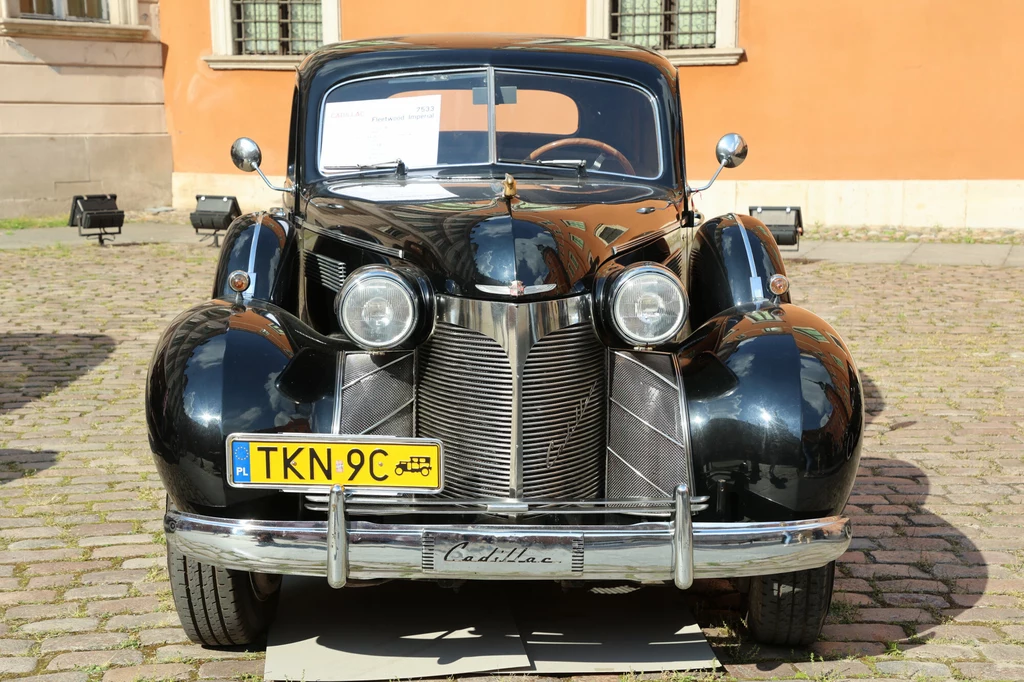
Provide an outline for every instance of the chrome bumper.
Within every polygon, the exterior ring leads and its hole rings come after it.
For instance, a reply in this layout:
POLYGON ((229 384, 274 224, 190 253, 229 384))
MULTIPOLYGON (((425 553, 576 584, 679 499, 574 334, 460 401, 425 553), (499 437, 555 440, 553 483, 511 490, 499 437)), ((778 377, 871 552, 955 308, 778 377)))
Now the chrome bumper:
POLYGON ((407 524, 395 525, 346 520, 343 495, 338 487, 331 493, 328 521, 295 522, 221 519, 169 510, 164 523, 168 546, 203 563, 244 571, 328 577, 330 585, 341 588, 348 579, 488 579, 621 580, 640 582, 673 582, 679 589, 689 588, 694 578, 720 578, 775 574, 820 567, 844 554, 851 540, 851 523, 844 517, 765 523, 692 523, 687 486, 680 486, 675 490, 672 520, 615 526, 601 525, 588 526, 407 524), (566 561, 545 564, 470 560, 466 564, 435 560, 438 543, 491 543, 497 548, 535 548, 541 553, 552 547, 566 547, 566 561))

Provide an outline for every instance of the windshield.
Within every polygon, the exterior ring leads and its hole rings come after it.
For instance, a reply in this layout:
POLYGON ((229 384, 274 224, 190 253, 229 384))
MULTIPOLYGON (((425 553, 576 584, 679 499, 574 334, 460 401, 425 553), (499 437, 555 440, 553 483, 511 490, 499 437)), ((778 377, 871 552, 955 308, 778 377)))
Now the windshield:
POLYGON ((409 170, 498 163, 571 168, 580 171, 653 179, 661 176, 662 158, 659 121, 654 98, 644 89, 621 82, 548 73, 476 70, 374 78, 342 84, 328 92, 321 115, 319 169, 326 176, 362 172, 371 167, 391 167, 400 159, 409 170))

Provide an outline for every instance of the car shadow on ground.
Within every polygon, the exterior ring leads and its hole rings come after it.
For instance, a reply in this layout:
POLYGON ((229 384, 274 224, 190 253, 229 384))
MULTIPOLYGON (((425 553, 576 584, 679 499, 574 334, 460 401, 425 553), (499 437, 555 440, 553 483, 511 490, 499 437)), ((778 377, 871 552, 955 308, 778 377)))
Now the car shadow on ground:
POLYGON ((114 338, 101 334, 76 334, 18 333, 0 333, 0 415, 13 411, 64 387, 102 363, 113 351, 116 346, 114 338))
MULTIPOLYGON (((114 338, 100 334, 61 334, 16 332, 12 333, 0 333, 0 417, 22 408, 68 385, 100 364, 111 354, 116 346, 114 338)), ((0 448, 0 485, 48 468, 56 463, 60 453, 51 450, 33 451, 20 448, 0 448)), ((0 443, 17 440, 23 434, 15 433, 7 426, 8 432, 0 432, 0 443)))
MULTIPOLYGON (((847 554, 838 561, 832 607, 818 642, 807 648, 770 647, 752 642, 745 627, 746 597, 727 581, 699 581, 686 598, 720 660, 729 668, 748 676, 789 678, 795 672, 806 675, 853 674, 857 671, 837 667, 831 660, 896 653, 897 649, 912 656, 913 649, 940 635, 943 624, 952 622, 982 599, 990 572, 972 540, 961 530, 926 508, 931 485, 927 475, 917 464, 900 459, 874 456, 868 443, 862 452, 858 476, 844 514, 853 520, 853 540, 847 554), (971 581, 966 591, 957 586, 960 578, 971 581)), ((882 392, 872 380, 862 373, 866 426, 870 431, 885 407, 882 392)), ((916 423, 912 421, 887 424, 887 432, 916 423)))

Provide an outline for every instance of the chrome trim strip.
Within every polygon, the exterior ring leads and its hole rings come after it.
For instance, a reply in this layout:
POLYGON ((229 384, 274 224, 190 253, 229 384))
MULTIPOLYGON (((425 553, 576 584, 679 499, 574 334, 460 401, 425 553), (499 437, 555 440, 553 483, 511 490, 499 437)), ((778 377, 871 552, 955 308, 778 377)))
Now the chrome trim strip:
POLYGON ((328 584, 333 588, 340 588, 346 585, 348 574, 348 554, 345 505, 345 497, 341 487, 336 485, 331 488, 329 505, 327 543, 327 576, 328 584))
POLYGON ((751 296, 754 301, 765 300, 761 278, 757 276, 754 260, 747 230, 736 213, 729 214, 736 222, 743 240, 750 271, 750 278, 751 296))
POLYGON ((303 219, 297 219, 297 223, 303 228, 321 236, 369 250, 404 259, 404 250, 379 244, 368 240, 361 239, 314 225, 303 219))
POLYGON ((331 434, 339 434, 342 420, 342 398, 344 386, 344 377, 345 351, 338 351, 336 362, 335 393, 335 401, 333 407, 331 434))
MULTIPOLYGON (((672 520, 615 526, 587 525, 561 526, 507 525, 391 525, 348 520, 344 541, 337 537, 332 546, 347 548, 347 579, 423 578, 436 577, 423 572, 423 534, 479 535, 484 532, 496 542, 514 543, 526 537, 583 538, 585 562, 581 573, 567 568, 557 573, 537 574, 526 568, 521 575, 487 575, 477 563, 460 575, 445 576, 469 579, 563 579, 685 582, 685 547, 679 549, 687 532, 672 520)), ((798 521, 759 523, 693 523, 690 536, 692 578, 745 577, 820 568, 844 554, 851 540, 851 522, 843 516, 798 521)), ((165 515, 164 526, 168 546, 198 561, 235 570, 327 577, 329 521, 269 521, 225 519, 188 514, 173 509, 165 515)), ((339 560, 331 561, 335 577, 339 572, 339 560)))
POLYGON ((496 164, 498 156, 497 151, 496 101, 496 87, 495 70, 493 66, 487 66, 486 71, 487 102, 488 130, 488 158, 489 164, 496 164))
POLYGON ((414 397, 386 415, 376 422, 362 431, 359 435, 368 435, 370 431, 376 428, 396 415, 400 412, 404 410, 415 402, 415 397, 414 397))
POLYGON ((630 469, 639 477, 650 485, 651 487, 660 492, 668 499, 669 494, 667 491, 663 490, 654 483, 635 467, 628 462, 614 450, 610 447, 605 448, 610 453, 624 465, 630 469))
MULTIPOLYGON (((683 449, 684 445, 674 437, 655 427, 649 422, 636 414, 621 403, 613 398, 609 398, 609 402, 617 406, 632 417, 655 433, 660 435, 673 444, 683 449)), ((669 493, 665 492, 666 496, 669 493)))
POLYGON ((618 245, 611 247, 612 254, 616 255, 653 240, 657 238, 665 236, 678 229, 682 229, 681 225, 677 224, 672 224, 640 235, 618 245))
POLYGON ((632 356, 621 351, 613 351, 616 356, 633 363, 642 369, 646 372, 655 376, 661 380, 670 387, 674 389, 679 388, 676 384, 670 381, 660 374, 638 361, 632 356))
POLYGON ((246 290, 242 292, 243 299, 252 299, 255 289, 257 274, 255 271, 255 262, 259 237, 262 226, 262 220, 265 215, 265 212, 258 215, 254 227, 255 227, 252 238, 247 268, 247 272, 250 279, 250 283, 246 290))
POLYGON ((352 381, 344 384, 341 388, 343 389, 348 388, 356 384, 397 363, 408 359, 409 353, 398 352, 399 357, 394 360, 382 365, 352 381))

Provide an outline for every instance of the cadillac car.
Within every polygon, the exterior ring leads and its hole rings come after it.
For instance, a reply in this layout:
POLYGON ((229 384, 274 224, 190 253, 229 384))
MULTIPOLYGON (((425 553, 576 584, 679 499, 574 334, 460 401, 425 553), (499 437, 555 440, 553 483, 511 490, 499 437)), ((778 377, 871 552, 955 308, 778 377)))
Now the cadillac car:
MULTIPOLYGON (((510 35, 449 35, 355 41, 324 46, 297 68, 281 187, 266 178, 258 143, 242 136, 230 148, 237 168, 258 173, 282 197, 281 206, 240 216, 226 230, 210 298, 178 316, 161 335, 148 375, 146 406, 150 443, 167 495, 165 530, 173 599, 191 639, 212 646, 258 644, 272 622, 284 575, 318 576, 338 590, 390 581, 541 580, 578 588, 660 584, 686 591, 697 579, 730 579, 746 598, 745 623, 756 641, 793 647, 815 641, 830 605, 835 562, 851 542, 851 523, 842 515, 858 469, 863 427, 862 385, 848 345, 828 323, 796 303, 777 242, 762 222, 744 214, 702 219, 694 205, 686 171, 678 70, 656 52, 613 41, 510 35)), ((730 132, 716 146, 717 172, 740 165, 748 155, 744 138, 730 132)), ((735 107, 734 97, 694 106, 735 107)), ((258 109, 265 92, 244 103, 258 109)))

